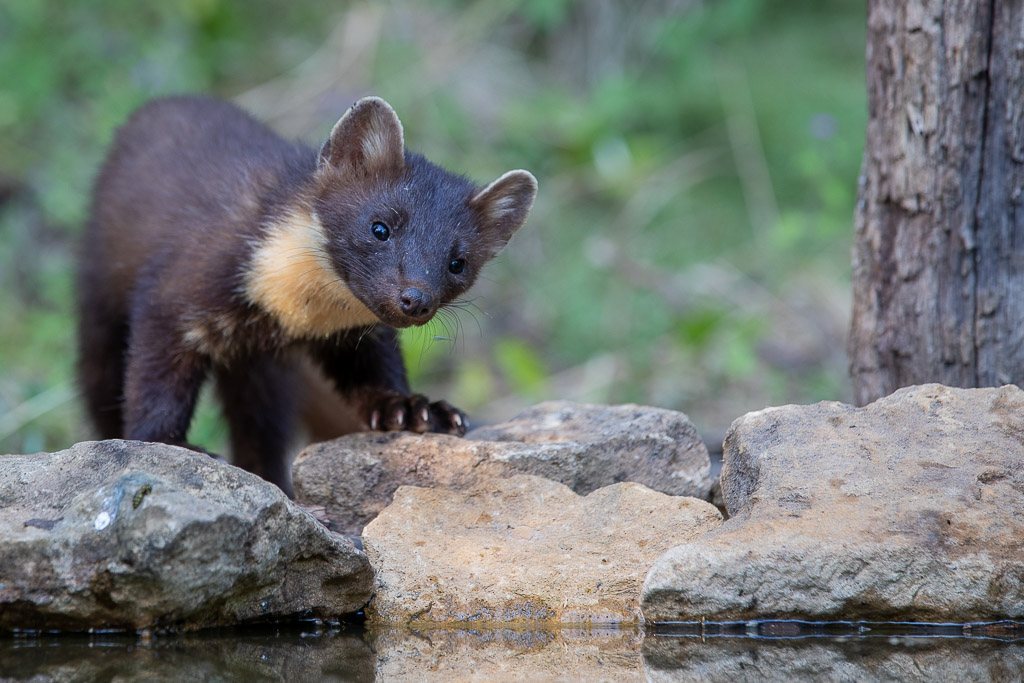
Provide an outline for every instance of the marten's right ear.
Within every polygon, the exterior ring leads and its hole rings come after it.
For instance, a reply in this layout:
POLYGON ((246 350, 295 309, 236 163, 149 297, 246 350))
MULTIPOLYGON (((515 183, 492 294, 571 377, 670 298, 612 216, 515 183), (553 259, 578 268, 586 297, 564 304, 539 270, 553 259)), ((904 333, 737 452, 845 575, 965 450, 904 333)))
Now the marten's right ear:
POLYGON ((480 233, 488 243, 488 259, 501 251, 514 233, 525 223, 532 207, 538 187, 535 177, 526 170, 515 170, 507 172, 472 197, 468 205, 480 216, 480 233))
POLYGON ((320 154, 320 165, 372 174, 382 171, 400 171, 404 166, 404 139, 402 125, 392 107, 383 99, 376 97, 366 97, 357 101, 336 123, 320 154))

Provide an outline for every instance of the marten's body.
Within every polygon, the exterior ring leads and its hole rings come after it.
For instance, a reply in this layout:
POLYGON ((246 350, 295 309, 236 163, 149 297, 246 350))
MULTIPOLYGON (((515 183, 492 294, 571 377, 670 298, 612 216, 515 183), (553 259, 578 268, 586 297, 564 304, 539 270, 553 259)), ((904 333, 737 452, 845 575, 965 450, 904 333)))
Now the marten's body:
POLYGON ((230 429, 234 462, 290 490, 285 451, 298 408, 294 353, 307 353, 355 410, 364 428, 464 433, 465 417, 450 405, 410 394, 394 328, 424 323, 471 285, 482 265, 497 253, 526 218, 536 191, 535 179, 524 171, 511 171, 483 189, 404 150, 401 125, 390 106, 375 97, 361 100, 339 121, 321 152, 285 141, 233 105, 205 98, 178 97, 158 100, 140 109, 119 132, 97 181, 82 253, 79 286, 79 375, 89 414, 103 438, 125 438, 183 444, 202 381, 212 372, 230 429))

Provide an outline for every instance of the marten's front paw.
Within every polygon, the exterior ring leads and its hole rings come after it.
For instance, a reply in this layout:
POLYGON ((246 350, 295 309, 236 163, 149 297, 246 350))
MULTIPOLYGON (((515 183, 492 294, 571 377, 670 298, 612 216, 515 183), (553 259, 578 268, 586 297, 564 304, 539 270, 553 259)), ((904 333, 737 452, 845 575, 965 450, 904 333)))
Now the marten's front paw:
POLYGON ((430 402, 424 395, 388 395, 374 401, 368 412, 368 422, 370 430, 379 431, 390 431, 405 430, 419 433, 428 432, 448 433, 463 437, 468 427, 468 421, 464 413, 445 401, 430 402))

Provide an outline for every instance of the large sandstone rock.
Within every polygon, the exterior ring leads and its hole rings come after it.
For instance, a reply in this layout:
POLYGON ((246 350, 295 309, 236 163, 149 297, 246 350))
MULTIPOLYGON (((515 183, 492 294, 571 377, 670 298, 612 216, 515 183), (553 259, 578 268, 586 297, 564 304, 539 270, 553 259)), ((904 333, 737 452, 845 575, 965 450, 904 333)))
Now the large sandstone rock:
POLYGON ((711 487, 710 466, 707 450, 687 417, 679 412, 631 405, 595 406, 550 401, 530 409, 505 424, 474 430, 464 439, 443 435, 395 433, 386 434, 360 433, 308 447, 295 460, 293 475, 296 500, 302 504, 325 507, 331 530, 354 535, 390 503, 395 490, 402 484, 429 487, 466 488, 489 479, 527 473, 562 482, 581 495, 620 481, 632 481, 671 495, 707 498, 711 487))
POLYGON ((394 502, 363 530, 363 545, 377 574, 374 597, 367 609, 368 618, 381 623, 469 621, 473 623, 542 622, 634 622, 640 620, 638 608, 639 589, 650 564, 669 547, 718 527, 722 516, 710 503, 692 498, 667 496, 637 484, 623 483, 599 489, 582 498, 562 484, 535 476, 521 475, 492 481, 467 491, 403 487, 396 492, 394 502))
POLYGON ((300 616, 333 616, 356 611, 369 599, 373 573, 365 556, 288 500, 275 485, 206 456, 171 446, 122 441, 82 442, 67 450, 50 454, 0 456, 0 630, 29 629, 143 628, 173 626, 188 628, 300 616))
POLYGON ((1019 388, 957 389, 928 385, 904 389, 861 409, 837 403, 772 408, 749 414, 735 421, 726 439, 722 486, 730 518, 715 532, 672 549, 656 562, 644 584, 643 613, 652 621, 781 618, 958 622, 1024 618, 1024 393, 1019 388))

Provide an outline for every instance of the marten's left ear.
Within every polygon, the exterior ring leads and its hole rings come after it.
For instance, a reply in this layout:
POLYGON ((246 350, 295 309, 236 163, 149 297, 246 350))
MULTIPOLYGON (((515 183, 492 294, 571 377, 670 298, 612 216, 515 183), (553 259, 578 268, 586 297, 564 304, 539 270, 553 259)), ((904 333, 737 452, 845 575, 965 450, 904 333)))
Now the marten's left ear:
POLYGON ((469 205, 479 216, 481 234, 491 242, 491 256, 496 255, 505 245, 514 233, 526 222, 536 196, 538 185, 534 176, 526 170, 513 170, 506 173, 477 193, 470 201, 469 205))
POLYGON ((400 171, 404 166, 404 141, 402 125, 392 107, 383 99, 376 97, 366 97, 357 101, 336 123, 320 154, 320 167, 331 166, 341 169, 351 169, 371 174, 382 171, 400 171))

